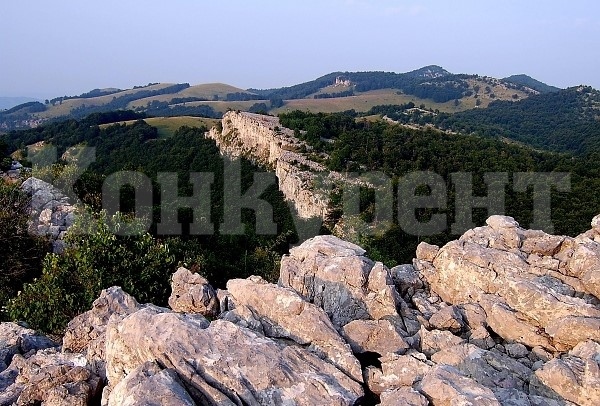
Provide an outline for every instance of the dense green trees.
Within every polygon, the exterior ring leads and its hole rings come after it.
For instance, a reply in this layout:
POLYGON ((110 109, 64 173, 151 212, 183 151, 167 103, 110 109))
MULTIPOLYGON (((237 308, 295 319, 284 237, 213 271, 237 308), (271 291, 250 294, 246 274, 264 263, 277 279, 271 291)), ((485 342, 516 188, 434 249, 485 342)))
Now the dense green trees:
POLYGON ((166 242, 154 239, 149 233, 141 233, 137 236, 118 236, 113 233, 115 224, 122 220, 120 216, 110 217, 103 213, 97 215, 81 216, 69 235, 67 239, 69 246, 62 255, 50 254, 44 259, 42 275, 30 283, 25 284, 18 296, 8 302, 7 311, 11 318, 17 320, 26 320, 32 327, 57 334, 76 315, 90 308, 93 301, 103 288, 118 285, 144 303, 152 301, 159 305, 166 305, 170 291, 169 277, 177 263, 166 242))

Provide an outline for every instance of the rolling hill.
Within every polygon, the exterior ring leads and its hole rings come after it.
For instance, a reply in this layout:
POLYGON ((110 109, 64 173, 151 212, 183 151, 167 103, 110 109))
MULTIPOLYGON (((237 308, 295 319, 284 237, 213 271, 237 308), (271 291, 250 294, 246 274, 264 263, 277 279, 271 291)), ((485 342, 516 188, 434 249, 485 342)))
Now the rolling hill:
POLYGON ((66 96, 54 98, 47 103, 26 103, 0 113, 0 131, 35 127, 43 122, 74 118, 80 119, 94 113, 129 109, 158 117, 181 116, 198 116, 217 118, 229 110, 264 111, 272 114, 299 109, 314 112, 335 112, 349 110, 365 112, 378 105, 413 103, 434 110, 451 113, 478 108, 484 108, 496 100, 518 101, 539 93, 557 89, 524 75, 518 75, 503 79, 475 75, 453 74, 435 64, 405 73, 383 72, 334 72, 311 81, 287 87, 272 89, 243 89, 220 83, 210 83, 191 86, 187 83, 153 83, 128 89, 96 89, 78 96, 66 96))

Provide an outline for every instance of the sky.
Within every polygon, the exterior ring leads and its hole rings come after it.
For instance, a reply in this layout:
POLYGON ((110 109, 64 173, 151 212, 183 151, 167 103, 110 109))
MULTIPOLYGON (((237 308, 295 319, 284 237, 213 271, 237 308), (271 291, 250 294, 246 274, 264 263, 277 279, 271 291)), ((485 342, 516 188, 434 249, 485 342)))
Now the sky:
POLYGON ((440 65, 451 72, 503 77, 522 72, 549 84, 564 87, 588 84, 600 90, 600 3, 596 0, 547 1, 395 0, 213 0, 85 0, 5 0, 0 5, 0 96, 50 98, 65 95, 76 95, 97 88, 127 88, 152 82, 201 83, 221 82, 244 88, 267 88, 287 86, 311 80, 334 71, 363 71, 374 70, 405 72, 429 65, 440 65))

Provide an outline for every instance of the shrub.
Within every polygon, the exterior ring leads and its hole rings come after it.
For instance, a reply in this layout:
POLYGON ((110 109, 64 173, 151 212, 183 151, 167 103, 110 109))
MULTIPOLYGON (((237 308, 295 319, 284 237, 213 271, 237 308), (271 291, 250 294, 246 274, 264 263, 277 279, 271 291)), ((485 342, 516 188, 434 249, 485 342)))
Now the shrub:
MULTIPOLYGON (((101 290, 117 284, 141 302, 151 302, 161 305, 166 305, 170 291, 169 281, 176 264, 167 244, 155 239, 147 233, 131 236, 114 235, 113 231, 125 218, 121 215, 109 216, 102 212, 98 215, 80 216, 75 226, 70 230, 67 239, 69 246, 62 255, 50 254, 44 259, 41 277, 25 285, 19 295, 8 303, 7 310, 12 320, 25 320, 34 328, 51 333, 60 333, 72 318, 90 308, 93 301, 100 294, 101 290)), ((129 227, 140 227, 134 223, 129 227)))
MULTIPOLYGON (((0 305, 0 309, 4 309, 7 300, 15 295, 25 281, 30 281, 39 274, 41 267, 41 262, 49 247, 48 243, 43 239, 28 235, 29 205, 29 198, 18 186, 6 184, 0 179, 0 305)), ((0 310, 0 320, 6 319, 6 314, 0 310)))

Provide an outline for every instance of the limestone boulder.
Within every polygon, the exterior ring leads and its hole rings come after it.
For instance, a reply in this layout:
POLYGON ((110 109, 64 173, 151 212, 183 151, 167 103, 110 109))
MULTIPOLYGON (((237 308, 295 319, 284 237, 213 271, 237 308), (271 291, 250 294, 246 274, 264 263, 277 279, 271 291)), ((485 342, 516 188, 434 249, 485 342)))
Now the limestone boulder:
POLYGON ((455 335, 448 331, 440 330, 432 330, 430 331, 422 327, 419 333, 420 338, 421 352, 430 357, 438 351, 464 343, 465 340, 460 337, 455 335))
POLYGON ((9 404, 13 402, 18 405, 39 404, 66 405, 77 405, 86 406, 100 394, 101 378, 93 373, 84 356, 77 354, 63 354, 55 348, 41 350, 27 358, 20 355, 15 355, 9 368, 12 372, 14 377, 11 383, 2 390, 3 394, 0 399, 7 402, 2 404, 9 404))
POLYGON ((198 274, 190 272, 188 269, 181 267, 173 274, 171 283, 172 293, 168 301, 170 307, 176 312, 191 313, 198 313, 208 317, 214 317, 220 313, 220 302, 214 289, 205 278, 198 274))
POLYGON ((433 406, 442 405, 461 405, 484 406, 500 406, 501 404, 491 390, 479 384, 473 379, 463 376, 459 371, 452 367, 448 366, 436 366, 424 377, 419 386, 419 391, 427 396, 433 406))
POLYGON ((532 391, 537 394, 562 401, 566 400, 582 406, 600 405, 600 344, 593 341, 586 341, 579 344, 567 354, 548 362, 541 368, 535 371, 535 376, 531 383, 532 391))
POLYGON ((134 298, 118 287, 112 287, 102 291, 100 295, 92 304, 92 309, 74 318, 67 326, 63 339, 62 351, 70 353, 81 353, 85 355, 94 372, 104 378, 105 374, 104 366, 105 356, 105 339, 107 326, 112 316, 113 320, 121 319, 143 307, 134 298))
MULTIPOLYGON (((259 320, 264 334, 270 337, 291 339, 301 345, 306 345, 320 356, 329 361, 358 382, 363 380, 359 362, 354 356, 350 347, 338 333, 325 312, 319 307, 304 300, 301 296, 291 289, 268 283, 259 277, 251 277, 247 279, 235 279, 227 281, 227 289, 237 306, 247 306, 252 312, 253 316, 259 320)), ((406 343, 395 341, 402 348, 406 348, 406 343)))
MULTIPOLYGON (((541 231, 521 229, 514 219, 503 216, 493 216, 488 219, 487 226, 469 230, 457 241, 453 241, 443 246, 435 256, 422 254, 416 263, 423 278, 427 280, 430 288, 446 302, 461 307, 479 305, 485 310, 487 325, 505 340, 519 342, 530 347, 541 346, 553 351, 567 351, 583 339, 597 337, 600 318, 599 302, 591 295, 597 295, 596 284, 600 275, 600 244, 589 239, 574 239, 562 236, 552 236, 541 231)), ((441 317, 436 316, 431 324, 440 329, 441 317)))
POLYGON ((462 330, 464 326, 464 322, 462 316, 457 307, 453 306, 446 306, 441 309, 433 314, 429 320, 429 324, 434 328, 440 330, 446 330, 450 331, 454 333, 458 333, 462 330))
POLYGON ((146 362, 134 370, 113 389, 107 401, 108 406, 145 406, 151 404, 170 406, 195 406, 196 404, 183 386, 176 374, 173 370, 161 369, 160 366, 153 362, 146 362))
POLYGON ((15 355, 26 355, 34 353, 39 350, 56 347, 59 345, 42 334, 30 329, 15 323, 8 322, 6 323, 0 323, 0 372, 6 370, 11 363, 12 359, 15 355))
POLYGON ((428 406, 429 404, 428 400, 423 395, 409 387, 403 387, 395 390, 383 392, 380 396, 380 406, 428 406))
POLYGON ((411 387, 422 379, 432 369, 432 363, 427 360, 424 354, 413 352, 405 355, 389 354, 381 358, 381 368, 372 366, 365 369, 365 381, 370 390, 374 393, 379 394, 389 391, 400 389, 404 387, 411 387))
POLYGON ((290 250, 290 255, 282 257, 279 284, 293 289, 304 299, 322 308, 328 315, 336 327, 341 327, 354 320, 367 319, 378 320, 387 317, 398 317, 398 308, 402 301, 394 286, 389 270, 383 264, 374 262, 364 256, 365 251, 358 246, 333 236, 317 236, 290 250))
POLYGON ((30 177, 22 183, 21 188, 31 196, 30 206, 32 219, 29 226, 29 231, 35 235, 48 237, 53 242, 53 252, 60 253, 64 248, 63 238, 66 232, 75 222, 76 211, 75 207, 71 204, 68 197, 52 185, 46 182, 36 178, 30 177))
POLYGON ((411 347, 397 330, 394 324, 388 320, 383 319, 381 320, 355 320, 345 325, 342 329, 342 334, 351 347, 354 353, 364 353, 369 352, 376 353, 382 356, 391 353, 403 354, 411 347))
POLYGON ((501 353, 491 351, 487 351, 470 344, 461 344, 441 350, 432 356, 431 360, 439 365, 448 365, 454 367, 464 375, 471 378, 480 384, 493 390, 498 389, 515 389, 527 393, 529 380, 531 376, 532 371, 521 363, 501 353))
POLYGON ((405 264, 394 267, 390 269, 390 274, 398 292, 404 297, 407 295, 411 297, 414 295, 417 290, 423 288, 423 284, 419 276, 419 274, 412 264, 405 264))
POLYGON ((130 315, 118 323, 110 324, 107 333, 107 374, 110 385, 113 389, 131 373, 146 362, 155 362, 163 368, 175 371, 180 378, 195 402, 208 405, 246 404, 281 405, 285 404, 308 405, 316 404, 351 405, 364 395, 361 385, 334 366, 296 345, 286 345, 224 320, 217 320, 210 323, 200 315, 179 314, 163 309, 149 306, 130 315))

